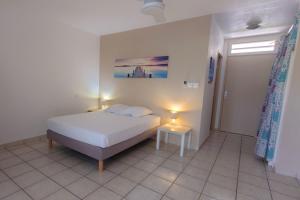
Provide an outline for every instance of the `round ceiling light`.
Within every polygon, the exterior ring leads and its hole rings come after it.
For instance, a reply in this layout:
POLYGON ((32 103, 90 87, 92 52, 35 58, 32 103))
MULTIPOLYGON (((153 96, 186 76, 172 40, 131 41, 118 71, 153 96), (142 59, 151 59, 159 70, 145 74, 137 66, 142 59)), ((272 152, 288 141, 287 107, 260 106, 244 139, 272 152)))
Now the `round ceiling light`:
POLYGON ((261 27, 262 20, 258 17, 255 17, 251 19, 247 22, 247 26, 246 29, 250 30, 254 30, 261 27))

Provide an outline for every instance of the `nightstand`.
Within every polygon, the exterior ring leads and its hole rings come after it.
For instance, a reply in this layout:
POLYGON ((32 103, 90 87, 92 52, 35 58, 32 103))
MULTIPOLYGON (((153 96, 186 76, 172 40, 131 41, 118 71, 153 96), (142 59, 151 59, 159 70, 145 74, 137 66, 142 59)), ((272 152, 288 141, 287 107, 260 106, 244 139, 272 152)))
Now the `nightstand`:
POLYGON ((192 130, 190 127, 184 126, 169 123, 158 127, 157 132, 157 138, 156 145, 156 149, 159 150, 161 132, 164 132, 165 134, 165 143, 168 143, 168 138, 169 134, 173 134, 181 137, 180 156, 182 157, 184 153, 185 141, 186 134, 188 137, 188 147, 190 150, 191 140, 192 130))

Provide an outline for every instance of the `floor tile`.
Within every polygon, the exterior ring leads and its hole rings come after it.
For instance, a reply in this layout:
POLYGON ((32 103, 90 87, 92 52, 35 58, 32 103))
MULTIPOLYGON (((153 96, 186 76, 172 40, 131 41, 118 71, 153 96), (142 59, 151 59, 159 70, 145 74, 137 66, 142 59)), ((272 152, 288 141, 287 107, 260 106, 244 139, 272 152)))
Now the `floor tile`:
POLYGON ((43 167, 39 169, 42 173, 48 176, 51 176, 56 174, 66 169, 66 167, 64 165, 54 162, 50 164, 43 167))
POLYGON ((300 198, 296 198, 289 196, 287 196, 283 194, 281 194, 277 192, 272 192, 272 196, 273 200, 299 200, 300 198))
POLYGON ((146 176, 148 176, 148 172, 147 174, 146 172, 136 168, 132 167, 129 168, 122 173, 121 172, 121 176, 126 178, 137 183, 138 183, 144 179, 145 179, 146 176))
POLYGON ((78 200, 80 199, 68 191, 64 189, 62 189, 46 197, 44 200, 78 200))
POLYGON ((165 158, 159 157, 160 156, 155 156, 151 154, 147 156, 143 159, 145 160, 156 164, 162 164, 160 163, 164 162, 165 158))
POLYGON ((181 174, 176 180, 176 184, 184 187, 197 192, 201 192, 203 189, 205 183, 206 182, 202 180, 185 174, 181 174))
POLYGON ((98 170, 97 168, 98 164, 95 162, 91 162, 85 161, 81 163, 73 167, 72 166, 72 170, 73 170, 78 173, 82 175, 86 175, 92 171, 93 170, 98 170))
POLYGON ((240 171, 251 175, 258 176, 263 177, 261 178, 266 178, 266 171, 264 165, 253 165, 243 164, 241 163, 240 167, 240 171))
POLYGON ((230 168, 227 168, 219 166, 214 166, 212 170, 212 174, 213 173, 225 176, 231 178, 236 179, 238 175, 238 171, 234 169, 230 168))
POLYGON ((221 133, 213 133, 199 151, 187 151, 184 157, 178 156, 179 146, 162 144, 160 152, 155 150, 155 142, 147 141, 106 161, 106 169, 103 173, 99 173, 95 160, 77 152, 56 144, 54 149, 49 151, 46 142, 35 142, 10 146, 8 151, 2 147, 0 151, 0 196, 7 200, 36 199, 56 200, 61 199, 70 200, 87 199, 128 200, 141 199, 184 200, 188 199, 207 200, 224 200, 231 199, 242 200, 271 200, 268 179, 272 190, 273 200, 300 200, 299 183, 293 178, 275 174, 272 169, 266 169, 264 162, 256 157, 253 151, 255 144, 255 138, 221 133), (19 187, 23 188, 33 197, 29 197, 19 187), (13 178, 13 183, 6 174, 13 178), (241 139, 243 142, 241 147, 241 139))
POLYGON ((6 159, 14 156, 15 155, 10 152, 6 150, 4 150, 0 152, 0 160, 6 159))
POLYGON ((72 170, 68 169, 67 169, 63 171, 62 171, 55 175, 50 177, 52 179, 59 184, 63 186, 66 186, 74 182, 82 177, 81 175, 77 173, 72 170))
POLYGON ((107 170, 103 171, 105 172, 99 172, 98 170, 94 170, 88 174, 87 177, 92 180, 96 182, 101 185, 105 184, 106 183, 112 179, 117 175, 107 170))
POLYGON ((7 167, 4 171, 9 177, 13 177, 12 178, 20 175, 33 170, 33 168, 27 164, 25 163, 21 164, 19 164, 15 166, 8 168, 7 167))
POLYGON ((45 146, 47 146, 49 145, 45 142, 37 142, 33 143, 27 145, 34 149, 45 146))
POLYGON ((3 199, 4 200, 31 200, 31 199, 25 192, 21 190, 22 191, 19 191, 10 195, 3 199))
POLYGON ((183 173, 187 174, 193 177, 199 178, 203 180, 206 180, 209 174, 209 171, 207 170, 202 169, 193 167, 194 166, 187 166, 184 171, 183 173))
POLYGON ((144 152, 139 150, 135 150, 135 151, 129 154, 130 155, 139 159, 142 159, 148 155, 149 154, 147 154, 144 152))
POLYGON ((31 171, 27 173, 26 173, 14 178, 13 181, 21 187, 24 188, 36 183, 47 177, 45 176, 38 171, 36 170, 32 171, 31 171))
POLYGON ((29 147, 25 146, 24 147, 18 148, 14 150, 12 150, 13 153, 17 155, 24 153, 27 153, 33 151, 33 149, 29 147))
POLYGON ((179 172, 183 171, 186 165, 184 162, 179 162, 172 160, 166 160, 161 166, 172 170, 179 171, 179 172))
POLYGON ((269 187, 268 182, 266 178, 258 177, 260 176, 255 176, 248 174, 240 172, 239 175, 239 181, 240 181, 250 184, 255 185, 255 186, 267 189, 269 189, 269 187))
POLYGON ((64 152, 56 152, 54 153, 48 154, 47 156, 51 159, 55 161, 59 161, 67 158, 69 156, 64 152))
POLYGON ((169 169, 162 167, 160 167, 156 169, 153 173, 153 174, 162 178, 171 182, 175 181, 175 180, 179 174, 179 172, 169 169))
POLYGON ((92 181, 86 178, 82 178, 67 186, 66 189, 67 189, 74 194, 79 197, 82 198, 86 197, 86 196, 94 191, 98 188, 99 188, 99 185, 92 181))
POLYGON ((204 194, 202 194, 199 200, 217 200, 217 199, 210 197, 204 194))
POLYGON ((128 165, 134 165, 141 160, 130 155, 127 156, 126 156, 120 159, 120 161, 128 165))
POLYGON ((9 180, 5 181, 1 183, 0 184, 0 199, 9 195, 14 194, 12 193, 19 191, 17 190, 21 190, 20 189, 16 184, 9 180))
POLYGON ((152 153, 152 155, 159 156, 165 158, 167 158, 171 156, 173 154, 170 152, 165 151, 157 150, 156 151, 152 153))
POLYGON ((127 200, 142 200, 140 199, 147 200, 160 200, 162 196, 162 195, 146 188, 142 186, 138 186, 132 190, 126 197, 127 200))
POLYGON ((44 155, 43 154, 37 151, 34 150, 26 153, 21 153, 23 154, 18 155, 21 159, 25 161, 29 161, 40 157, 44 155))
POLYGON ((270 191, 262 188, 257 187, 253 185, 248 184, 243 182, 239 182, 238 187, 238 193, 239 193, 252 197, 262 200, 271 200, 271 196, 270 191))
POLYGON ((300 187, 296 187, 288 185, 271 180, 269 181, 270 185, 270 189, 273 191, 275 191, 282 194, 290 196, 295 198, 299 198, 300 200, 300 187))
POLYGON ((54 162, 54 161, 45 156, 44 156, 37 158, 29 161, 28 163, 35 168, 40 168, 44 166, 48 165, 53 162, 54 162))
POLYGON ((151 175, 145 179, 141 184, 146 187, 151 189, 162 194, 164 194, 168 189, 171 185, 172 183, 166 180, 156 176, 152 175, 151 175))
POLYGON ((7 175, 6 175, 2 172, 0 170, 0 183, 9 179, 7 175))
POLYGON ((122 198, 121 196, 103 187, 99 189, 87 196, 84 200, 97 200, 101 199, 106 200, 121 200, 122 198))
POLYGON ((190 165, 194 167, 203 169, 208 170, 210 170, 211 169, 213 165, 213 161, 208 160, 210 161, 205 160, 193 159, 190 164, 190 165))
POLYGON ((160 150, 169 152, 174 153, 179 149, 179 146, 170 144, 166 145, 162 145, 160 148, 160 150))
POLYGON ((169 160, 174 161, 180 163, 182 163, 186 165, 191 162, 191 161, 193 158, 194 157, 189 157, 185 156, 181 157, 180 155, 175 155, 177 154, 173 155, 166 160, 169 160))
POLYGON ((126 164, 119 161, 115 161, 111 163, 109 163, 106 167, 106 169, 117 174, 121 173, 130 167, 130 166, 126 164))
POLYGON ((6 149, 11 150, 9 151, 14 151, 16 149, 26 147, 26 145, 24 145, 22 141, 16 141, 18 142, 14 142, 6 145, 6 149))
POLYGON ((59 161, 59 162, 67 167, 75 167, 73 166, 80 164, 78 163, 82 162, 82 160, 76 157, 72 156, 73 157, 68 157, 59 161))
POLYGON ((124 196, 133 189, 136 185, 136 183, 127 179, 123 178, 119 176, 117 176, 106 184, 105 183, 105 187, 109 189, 122 196, 124 196))
POLYGON ((147 154, 151 154, 157 150, 153 147, 146 145, 143 146, 142 147, 141 145, 140 150, 146 152, 147 154))
POLYGON ((160 200, 172 200, 166 196, 162 196, 164 197, 160 200))
POLYGON ((237 200, 258 200, 254 197, 248 196, 243 194, 237 193, 237 200))
POLYGON ((42 199, 51 194, 61 189, 61 187, 49 179, 45 179, 41 181, 30 186, 26 188, 25 189, 25 190, 32 198, 36 200, 37 199, 42 199))
POLYGON ((200 193, 195 192, 185 188, 175 184, 174 185, 173 184, 167 193, 166 196, 171 198, 175 200, 197 200, 199 198, 200 194, 200 193))
POLYGON ((226 177, 222 175, 212 173, 209 177, 208 181, 213 184, 216 185, 232 190, 236 190, 237 184, 237 180, 229 177, 226 177))
POLYGON ((150 173, 151 172, 152 172, 160 165, 153 163, 152 163, 148 161, 141 160, 133 166, 135 166, 135 167, 150 173))
POLYGON ((227 189, 213 184, 208 182, 204 189, 203 193, 211 197, 222 200, 235 200, 236 195, 236 191, 227 189))
POLYGON ((278 174, 269 171, 268 173, 267 171, 268 178, 271 180, 283 183, 289 185, 296 187, 300 187, 300 186, 296 178, 292 177, 285 176, 278 174))
POLYGON ((1 160, 0 161, 0 169, 4 169, 20 164, 23 162, 21 159, 15 156, 14 156, 1 160))

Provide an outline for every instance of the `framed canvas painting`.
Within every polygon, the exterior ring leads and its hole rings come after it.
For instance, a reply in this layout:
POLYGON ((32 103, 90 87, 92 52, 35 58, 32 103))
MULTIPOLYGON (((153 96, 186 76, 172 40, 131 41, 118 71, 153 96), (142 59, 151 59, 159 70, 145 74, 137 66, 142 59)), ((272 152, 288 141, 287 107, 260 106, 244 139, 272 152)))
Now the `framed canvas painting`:
POLYGON ((210 60, 209 70, 208 79, 208 83, 212 83, 214 79, 215 67, 215 61, 213 57, 211 57, 210 60))
POLYGON ((117 78, 167 78, 168 76, 168 70, 169 56, 156 56, 154 57, 139 58, 127 59, 129 58, 117 59, 115 60, 114 71, 114 77, 117 78))

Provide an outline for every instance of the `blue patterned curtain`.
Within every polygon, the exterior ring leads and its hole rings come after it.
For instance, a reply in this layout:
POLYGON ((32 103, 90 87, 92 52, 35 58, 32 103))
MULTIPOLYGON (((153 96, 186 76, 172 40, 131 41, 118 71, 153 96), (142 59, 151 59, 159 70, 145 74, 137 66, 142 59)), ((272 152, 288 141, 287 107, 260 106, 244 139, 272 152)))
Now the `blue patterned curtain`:
POLYGON ((280 123, 282 107, 284 92, 285 88, 291 55, 295 47, 298 32, 298 28, 299 18, 297 17, 296 21, 291 31, 280 39, 278 52, 272 68, 271 76, 270 76, 267 95, 265 100, 261 117, 261 120, 258 132, 258 135, 256 147, 256 152, 257 156, 261 157, 268 161, 272 161, 274 157, 276 142, 280 123))

